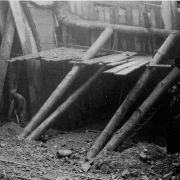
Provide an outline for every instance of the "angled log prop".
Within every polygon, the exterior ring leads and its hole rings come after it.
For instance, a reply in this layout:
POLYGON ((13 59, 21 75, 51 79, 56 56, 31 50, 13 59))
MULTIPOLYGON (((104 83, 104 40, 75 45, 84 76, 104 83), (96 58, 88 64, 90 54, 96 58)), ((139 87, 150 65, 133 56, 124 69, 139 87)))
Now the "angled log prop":
MULTIPOLYGON (((87 155, 88 158, 92 158, 96 156, 102 149, 110 139, 116 129, 127 113, 128 111, 136 101, 140 95, 140 94, 145 87, 148 81, 149 81, 156 70, 156 69, 151 68, 147 68, 136 83, 125 99, 112 118, 108 124, 89 151, 87 155)), ((150 64, 151 65, 157 64, 167 59, 173 59, 179 52, 179 43, 178 43, 180 39, 180 32, 175 32, 177 33, 171 33, 157 52, 151 61, 150 64)))
POLYGON ((105 148, 109 150, 114 150, 123 143, 126 138, 132 133, 133 129, 137 126, 140 121, 145 115, 148 111, 158 100, 161 96, 170 86, 180 75, 180 71, 176 66, 162 81, 161 80, 153 91, 149 96, 142 104, 133 114, 125 124, 116 132, 112 138, 108 143, 105 148))
MULTIPOLYGON (((60 98, 63 94, 76 78, 81 70, 84 70, 82 69, 86 66, 81 66, 75 65, 72 69, 66 76, 63 81, 62 81, 51 95, 40 109, 32 119, 28 125, 27 125, 22 133, 19 138, 24 138, 30 134, 44 119, 52 107, 60 98)), ((90 48, 86 53, 84 57, 84 60, 87 60, 93 58, 98 51, 105 43, 111 36, 113 33, 113 29, 111 28, 107 28, 100 36, 96 41, 90 48)))
MULTIPOLYGON (((36 43, 30 27, 27 19, 24 12, 22 7, 19 1, 9 1, 10 5, 14 18, 14 20, 19 37, 23 52, 26 56, 28 54, 37 53, 38 52, 36 43)), ((30 109, 31 115, 34 115, 41 103, 42 90, 42 86, 41 69, 41 62, 37 60, 27 61, 28 81, 30 101, 30 109)))
POLYGON ((3 36, 0 49, 0 101, 1 101, 4 85, 4 83, 7 71, 8 63, 4 61, 10 59, 11 50, 13 42, 14 36, 14 31, 15 27, 14 26, 14 22, 12 14, 11 9, 9 9, 6 22, 4 35, 3 36))
POLYGON ((62 104, 43 122, 29 135, 26 139, 30 141, 31 140, 38 140, 41 135, 47 131, 50 127, 57 119, 59 117, 77 100, 87 89, 102 73, 107 67, 103 66, 88 80, 77 90, 62 104))

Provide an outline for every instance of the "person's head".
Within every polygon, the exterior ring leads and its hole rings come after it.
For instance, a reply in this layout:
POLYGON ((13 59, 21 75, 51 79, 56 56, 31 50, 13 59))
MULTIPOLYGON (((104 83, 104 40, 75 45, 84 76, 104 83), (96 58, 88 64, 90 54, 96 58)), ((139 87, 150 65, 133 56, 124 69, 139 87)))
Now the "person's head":
POLYGON ((16 93, 16 90, 14 89, 12 90, 11 91, 11 95, 13 98, 16 93))

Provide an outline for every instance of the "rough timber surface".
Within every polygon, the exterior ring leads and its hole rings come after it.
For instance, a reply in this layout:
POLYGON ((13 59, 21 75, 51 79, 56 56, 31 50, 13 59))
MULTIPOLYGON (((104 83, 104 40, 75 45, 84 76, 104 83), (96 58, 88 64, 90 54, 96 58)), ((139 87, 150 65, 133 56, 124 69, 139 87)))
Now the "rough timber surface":
POLYGON ((20 61, 33 59, 37 58, 40 59, 44 59, 48 61, 48 60, 59 61, 67 59, 79 59, 83 58, 86 51, 87 50, 81 49, 77 49, 71 48, 62 47, 54 49, 38 52, 40 53, 29 54, 31 55, 22 56, 14 58, 13 58, 8 62, 20 61))

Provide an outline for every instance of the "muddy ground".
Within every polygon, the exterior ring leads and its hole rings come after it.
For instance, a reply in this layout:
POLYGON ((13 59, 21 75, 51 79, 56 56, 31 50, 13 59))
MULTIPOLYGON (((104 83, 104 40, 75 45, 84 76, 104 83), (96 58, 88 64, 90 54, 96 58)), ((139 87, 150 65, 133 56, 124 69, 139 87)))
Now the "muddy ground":
POLYGON ((90 126, 67 132, 54 130, 52 129, 47 132, 49 139, 46 143, 39 141, 27 142, 18 140, 18 134, 22 132, 22 128, 17 124, 13 122, 10 122, 3 125, 0 129, 0 179, 4 179, 9 180, 13 179, 54 180, 103 179, 101 180, 112 179, 122 180, 126 179, 131 180, 146 180, 150 179, 157 180, 166 179, 164 180, 173 179, 180 179, 180 154, 178 153, 170 155, 166 153, 166 147, 155 144, 154 143, 135 141, 131 139, 127 140, 122 147, 116 152, 104 152, 104 151, 91 161, 87 161, 86 154, 89 149, 101 132, 94 127, 90 126), (69 150, 70 154, 65 157, 60 157, 58 153, 59 150, 69 150))

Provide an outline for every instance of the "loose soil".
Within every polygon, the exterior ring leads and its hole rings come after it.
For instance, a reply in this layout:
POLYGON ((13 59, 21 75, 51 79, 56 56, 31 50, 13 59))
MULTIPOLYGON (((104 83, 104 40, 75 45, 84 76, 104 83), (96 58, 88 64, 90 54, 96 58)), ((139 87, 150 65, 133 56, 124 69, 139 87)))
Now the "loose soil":
POLYGON ((121 148, 116 152, 109 152, 103 151, 95 158, 91 161, 87 161, 86 156, 87 152, 97 138, 100 134, 100 131, 96 130, 92 130, 93 126, 91 128, 87 127, 72 131, 67 132, 59 131, 51 129, 46 133, 50 139, 45 143, 37 141, 28 142, 24 140, 18 140, 18 135, 24 130, 19 125, 13 122, 10 122, 3 125, 0 129, 0 179, 11 179, 56 180, 69 180, 92 179, 114 179, 121 180, 125 179, 132 180, 140 180, 138 179, 146 180, 151 179, 155 180, 168 179, 180 179, 180 154, 178 153, 172 155, 166 154, 166 148, 152 143, 140 142, 135 143, 134 141, 130 139, 125 142, 122 148, 121 148), (60 158, 56 155, 58 150, 71 150, 73 153, 69 156, 60 158))

